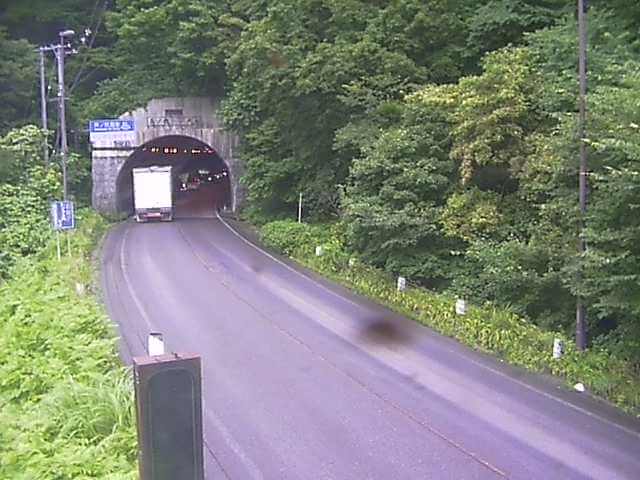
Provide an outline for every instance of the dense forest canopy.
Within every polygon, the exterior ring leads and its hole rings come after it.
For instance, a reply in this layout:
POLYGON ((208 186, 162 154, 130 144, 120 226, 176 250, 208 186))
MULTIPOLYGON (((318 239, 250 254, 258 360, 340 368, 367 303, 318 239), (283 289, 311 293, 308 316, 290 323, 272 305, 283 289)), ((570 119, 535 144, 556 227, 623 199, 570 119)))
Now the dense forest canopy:
MULTIPOLYGON (((504 304, 537 324, 570 332, 574 324, 576 294, 588 299, 591 337, 640 361, 640 260, 640 117, 639 6, 623 0, 589 1, 589 210, 586 233, 589 249, 583 259, 577 257, 577 45, 576 4, 562 0, 239 0, 63 0, 4 0, 0 5, 0 130, 4 136, 0 145, 2 202, 28 202, 26 189, 50 195, 52 171, 41 170, 33 140, 15 141, 31 131, 11 129, 39 121, 36 45, 55 41, 58 29, 93 30, 87 41, 68 62, 71 128, 79 156, 75 159, 73 193, 86 201, 89 168, 82 131, 88 119, 116 115, 162 95, 209 95, 223 98, 226 124, 242 136, 248 198, 246 213, 256 222, 292 216, 299 193, 303 192, 308 220, 339 221, 351 248, 369 262, 435 289, 450 291, 476 301, 504 304), (18 167, 8 160, 19 144, 28 162, 18 167), (24 181, 17 181, 15 168, 30 172, 24 181), (586 271, 578 283, 576 270, 581 263, 586 271)), ((15 251, 15 228, 6 217, 0 225, 2 250, 15 251)), ((50 57, 46 70, 54 79, 50 57)))

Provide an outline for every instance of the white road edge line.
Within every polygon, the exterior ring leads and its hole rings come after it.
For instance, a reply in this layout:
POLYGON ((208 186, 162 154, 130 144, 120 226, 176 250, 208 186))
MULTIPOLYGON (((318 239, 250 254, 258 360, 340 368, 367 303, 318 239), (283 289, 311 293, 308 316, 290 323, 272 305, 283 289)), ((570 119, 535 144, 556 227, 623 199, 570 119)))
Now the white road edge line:
POLYGON ((121 244, 120 253, 120 265, 125 282, 135 304, 148 329, 148 333, 154 331, 148 315, 131 282, 125 260, 125 249, 126 243, 130 230, 127 226, 124 233, 121 244))
MULTIPOLYGON (((640 438, 640 432, 635 431, 605 418, 570 402, 538 389, 524 382, 514 378, 498 370, 492 368, 466 356, 464 356, 453 350, 447 349, 450 352, 463 357, 479 367, 509 380, 529 390, 545 397, 556 401, 579 412, 625 432, 630 435, 640 438)), ((316 281, 312 278, 296 270, 282 261, 265 251, 247 239, 239 233, 222 218, 218 212, 217 217, 226 228, 248 245, 282 266, 308 281, 313 283, 334 296, 359 308, 364 307, 342 296, 316 281)))
POLYGON ((333 296, 344 302, 349 303, 359 309, 363 309, 363 305, 357 303, 337 293, 325 286, 308 276, 296 270, 289 265, 265 251, 248 240, 240 234, 223 219, 218 212, 217 216, 220 221, 235 235, 247 244, 272 260, 304 279, 314 284, 333 296))

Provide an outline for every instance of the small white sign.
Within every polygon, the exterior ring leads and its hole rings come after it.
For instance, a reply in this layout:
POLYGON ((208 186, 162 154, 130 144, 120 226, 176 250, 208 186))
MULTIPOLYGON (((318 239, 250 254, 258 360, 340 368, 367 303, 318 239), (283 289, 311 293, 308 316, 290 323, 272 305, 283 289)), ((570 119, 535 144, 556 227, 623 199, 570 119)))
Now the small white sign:
POLYGON ((397 280, 397 291, 402 292, 406 290, 406 278, 401 276, 399 276, 397 280))
POLYGON ((315 255, 319 257, 323 255, 324 251, 323 247, 321 246, 316 246, 315 251, 315 255))

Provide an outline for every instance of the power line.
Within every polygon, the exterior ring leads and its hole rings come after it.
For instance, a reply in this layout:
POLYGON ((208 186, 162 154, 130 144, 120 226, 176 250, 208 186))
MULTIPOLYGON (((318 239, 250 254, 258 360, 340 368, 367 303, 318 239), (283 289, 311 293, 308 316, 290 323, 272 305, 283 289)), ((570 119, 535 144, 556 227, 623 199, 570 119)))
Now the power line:
MULTIPOLYGON (((92 48, 98 35, 99 30, 102 24, 107 7, 108 0, 96 0, 92 14, 92 19, 98 10, 98 6, 102 3, 95 25, 92 23, 89 24, 94 27, 92 28, 87 46, 88 50, 92 48)), ((75 77, 69 89, 69 93, 72 93, 77 86, 81 83, 82 77, 88 61, 88 56, 83 57, 83 62, 75 77)))

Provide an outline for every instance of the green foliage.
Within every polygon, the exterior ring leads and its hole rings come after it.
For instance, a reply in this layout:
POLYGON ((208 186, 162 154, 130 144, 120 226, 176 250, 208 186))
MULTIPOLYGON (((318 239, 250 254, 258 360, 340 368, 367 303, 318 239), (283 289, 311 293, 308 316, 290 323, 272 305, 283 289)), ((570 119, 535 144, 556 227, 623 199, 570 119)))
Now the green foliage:
POLYGON ((268 246, 288 255, 292 255, 296 252, 302 252, 309 253, 314 252, 316 246, 332 243, 341 248, 343 244, 343 236, 340 225, 336 224, 318 224, 312 225, 305 223, 298 223, 291 220, 281 220, 267 223, 260 228, 260 238, 268 246))
POLYGON ((499 196, 493 192, 484 192, 475 188, 463 192, 455 193, 448 197, 446 207, 442 213, 441 218, 443 230, 448 236, 457 237, 468 242, 495 237, 502 219, 499 209, 499 196))
POLYGON ((73 479, 78 478, 134 479, 136 451, 130 373, 120 367, 113 330, 90 290, 80 295, 75 289, 76 284, 91 285, 94 275, 89 256, 107 226, 98 216, 82 210, 77 217, 82 230, 70 234, 72 257, 65 257, 60 263, 55 257, 55 245, 50 234, 47 249, 38 254, 21 259, 13 270, 12 278, 0 286, 0 445, 0 478, 24 479, 43 478, 73 479))
MULTIPOLYGON (((525 162, 527 151, 527 135, 544 120, 535 107, 535 100, 539 94, 540 83, 533 68, 530 52, 525 48, 507 48, 486 56, 483 62, 484 72, 479 76, 465 78, 460 81, 454 99, 456 106, 453 116, 454 125, 453 130, 454 141, 451 153, 451 157, 460 163, 461 178, 465 184, 470 182, 481 173, 482 167, 495 167, 517 172, 525 162)), ((509 187, 507 183, 509 176, 498 177, 488 180, 476 179, 492 189, 502 191, 509 187)))
POLYGON ((275 216, 294 207, 298 192, 303 192, 311 216, 321 218, 340 214, 340 185, 345 183, 354 152, 375 139, 377 126, 393 116, 394 105, 407 93, 415 90, 417 84, 430 80, 440 82, 456 79, 461 73, 465 27, 460 17, 460 2, 433 1, 429 2, 408 1, 374 4, 353 0, 338 3, 327 1, 288 0, 275 3, 264 18, 247 26, 237 49, 229 58, 228 69, 232 87, 225 108, 225 116, 230 125, 246 132, 242 155, 247 165, 246 181, 251 207, 275 216))
MULTIPOLYGON (((450 290, 460 296, 473 300, 478 303, 497 302, 504 307, 546 329, 571 333, 575 309, 573 298, 564 285, 566 281, 566 275, 562 270, 562 254, 554 250, 554 245, 532 239, 526 240, 510 239, 502 242, 490 241, 475 241, 468 248, 465 254, 465 260, 454 280, 450 290)), ((571 252, 564 252, 564 256, 570 258, 571 252)))
POLYGON ((23 125, 32 119, 38 111, 34 108, 37 97, 37 78, 36 71, 37 65, 35 47, 25 40, 8 40, 5 30, 0 25, 0 106, 0 135, 16 126, 23 125))
POLYGON ((57 0, 53 2, 46 0, 4 0, 0 12, 0 23, 7 28, 14 38, 26 38, 33 43, 42 44, 55 41, 57 34, 60 30, 71 28, 79 32, 91 25, 87 22, 93 21, 96 13, 96 2, 88 2, 84 0, 57 0))
POLYGON ((525 36, 520 47, 508 47, 485 55, 481 74, 462 78, 453 85, 430 85, 407 97, 389 120, 379 120, 375 128, 343 130, 341 137, 357 147, 343 204, 351 244, 366 260, 393 273, 404 273, 423 284, 448 289, 478 302, 495 301, 542 326, 572 332, 575 295, 583 295, 590 306, 590 328, 594 339, 612 330, 635 331, 638 323, 636 262, 638 254, 633 198, 639 146, 635 113, 640 103, 638 65, 627 33, 616 14, 591 9, 590 30, 589 167, 591 171, 588 228, 589 251, 585 259, 578 258, 575 245, 578 228, 577 189, 578 143, 576 139, 576 28, 573 13, 562 18, 548 17, 553 26, 525 36), (450 165, 440 189, 420 184, 420 179, 437 171, 436 165, 450 165), (425 164, 416 153, 416 144, 424 151, 440 148, 439 163, 432 158, 425 164), (407 207, 415 204, 416 194, 432 201, 415 214, 407 207), (410 112, 431 111, 430 117, 412 122, 410 112), (397 182, 398 171, 410 177, 411 181, 397 182), (376 140, 357 139, 373 132, 376 140), (582 282, 576 273, 583 268, 582 282))
POLYGON ((113 116, 146 104, 150 99, 171 96, 191 96, 204 95, 219 96, 222 92, 226 77, 225 61, 234 49, 246 22, 237 11, 237 7, 221 1, 187 0, 173 0, 150 3, 146 0, 124 0, 116 3, 115 8, 106 15, 106 30, 115 39, 104 56, 100 48, 92 53, 90 58, 95 67, 104 72, 104 77, 99 80, 95 94, 88 95, 79 115, 83 122, 106 115, 113 116))
POLYGON ((483 53, 499 49, 509 44, 516 44, 522 42, 525 32, 531 32, 554 24, 561 14, 569 11, 569 5, 563 0, 490 0, 474 9, 474 13, 469 22, 470 26, 470 33, 468 39, 468 47, 471 51, 483 53))
POLYGON ((432 284, 444 281, 449 276, 446 265, 450 258, 451 246, 437 226, 443 200, 455 175, 455 166, 448 156, 450 145, 446 118, 436 105, 426 103, 412 105, 407 109, 399 124, 385 129, 371 145, 365 148, 363 157, 354 160, 351 170, 350 183, 346 189, 344 201, 344 217, 350 243, 368 261, 394 272, 402 273, 432 284))
POLYGON ((60 195, 60 177, 54 168, 46 169, 41 165, 42 132, 31 125, 20 129, 12 130, 0 139, 0 210, 4 213, 0 218, 0 278, 7 275, 9 269, 18 258, 35 253, 45 245, 49 237, 50 227, 48 220, 50 201, 60 195))
MULTIPOLYGON (((422 288, 410 287, 404 292, 397 292, 394 278, 382 271, 360 262, 350 265, 345 259, 349 258, 348 252, 340 248, 340 238, 334 235, 325 240, 331 254, 318 257, 310 253, 304 244, 300 244, 297 250, 291 241, 286 244, 294 259, 365 296, 377 301, 423 324, 479 350, 492 353, 511 363, 536 372, 553 374, 564 378, 569 386, 581 381, 594 393, 603 397, 636 416, 640 416, 640 384, 636 381, 638 372, 624 357, 619 357, 600 347, 595 347, 584 353, 576 352, 572 341, 560 333, 542 330, 508 310, 487 304, 469 307, 467 316, 457 316, 454 311, 454 298, 446 295, 436 294, 422 288), (559 361, 552 358, 552 349, 554 337, 565 341, 566 353, 559 361)), ((269 243, 291 231, 291 226, 284 221, 265 225, 262 230, 263 238, 269 243)), ((305 241, 316 227, 303 224, 296 233, 296 237, 305 241)))

